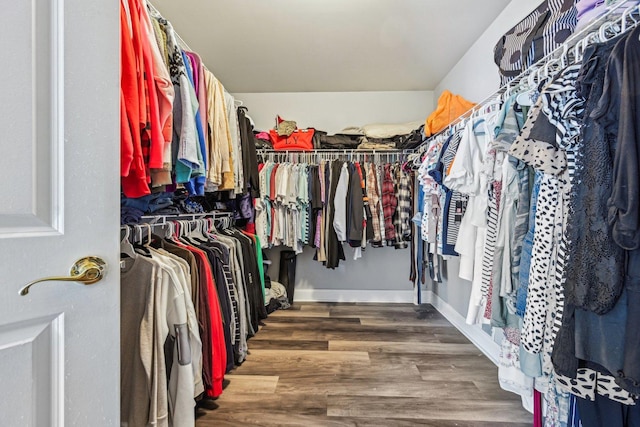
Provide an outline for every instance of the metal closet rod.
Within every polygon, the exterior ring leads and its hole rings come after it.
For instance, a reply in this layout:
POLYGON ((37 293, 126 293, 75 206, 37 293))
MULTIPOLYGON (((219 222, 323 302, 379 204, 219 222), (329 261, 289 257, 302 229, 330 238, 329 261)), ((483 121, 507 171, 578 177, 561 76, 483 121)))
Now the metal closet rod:
POLYGON ((326 153, 351 154, 363 153, 364 154, 383 154, 387 153, 392 154, 408 154, 413 153, 414 150, 410 149, 316 149, 308 151, 298 150, 285 150, 263 149, 258 149, 257 154, 269 154, 273 153, 278 154, 305 154, 326 153))
MULTIPOLYGON (((174 29, 173 32, 175 36, 177 39, 178 43, 182 49, 183 50, 190 52, 195 52, 174 29)), ((147 1, 147 5, 152 9, 159 15, 164 17, 157 7, 156 7, 151 3, 147 1)), ((236 102, 238 102, 240 106, 244 104, 243 103, 242 101, 235 98, 236 102)), ((225 87, 225 90, 224 88, 225 93, 229 93, 228 92, 225 87)), ((205 68, 208 69, 208 66, 207 68, 205 64, 205 68)))
MULTIPOLYGON (((190 52, 194 52, 182 38, 174 29, 174 34, 176 37, 183 50, 186 50, 190 52)), ((147 5, 152 9, 159 15, 164 17, 157 7, 154 6, 151 2, 147 1, 147 5)))
POLYGON ((415 151, 408 149, 403 150, 395 149, 380 150, 372 149, 319 149, 310 151, 261 149, 256 152, 263 160, 278 161, 291 161, 295 163, 313 163, 322 160, 333 160, 342 157, 346 157, 357 160, 368 161, 368 156, 375 162, 379 162, 385 160, 388 162, 397 161, 406 156, 407 157, 415 151))
MULTIPOLYGON (((210 218, 214 219, 231 218, 233 214, 232 212, 223 212, 218 211, 214 212, 189 214, 163 215, 145 215, 141 217, 143 224, 156 225, 165 225, 168 221, 183 220, 191 221, 201 219, 210 218)), ((139 224, 130 224, 133 225, 141 225, 139 224)))
MULTIPOLYGON (((607 7, 609 10, 578 32, 571 35, 564 43, 529 67, 493 93, 478 103, 453 121, 445 128, 439 132, 431 136, 416 149, 419 152, 426 148, 433 139, 451 131, 451 129, 458 125, 474 113, 494 103, 511 87, 517 86, 517 84, 551 60, 559 53, 570 52, 573 47, 596 29, 607 23, 612 23, 621 18, 615 13, 620 11, 620 2, 623 0, 619 0, 607 7)), ((627 17, 626 12, 638 7, 640 1, 636 1, 636 5, 630 7, 623 11, 622 16, 627 17)), ((636 22, 626 28, 627 31, 635 26, 640 22, 636 22)))
POLYGON ((208 227, 212 225, 214 221, 220 221, 223 228, 228 228, 232 226, 233 214, 230 212, 208 212, 210 213, 194 214, 162 215, 151 215, 143 216, 141 223, 121 225, 120 230, 125 232, 124 237, 127 240, 131 230, 138 233, 138 240, 141 244, 144 240, 144 229, 148 230, 149 245, 151 243, 153 229, 158 228, 162 229, 167 228, 167 237, 171 235, 175 230, 174 221, 178 222, 182 229, 184 225, 190 230, 194 227, 201 225, 207 224, 208 227))

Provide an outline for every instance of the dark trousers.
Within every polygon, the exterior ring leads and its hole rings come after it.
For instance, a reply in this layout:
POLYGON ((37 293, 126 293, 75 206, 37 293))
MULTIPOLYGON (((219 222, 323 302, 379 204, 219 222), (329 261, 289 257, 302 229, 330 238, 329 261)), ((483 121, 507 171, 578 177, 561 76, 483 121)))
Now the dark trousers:
POLYGON ((596 394, 596 400, 592 401, 580 398, 576 398, 580 417, 583 427, 640 427, 640 405, 631 406, 622 404, 609 399, 609 398, 596 394))

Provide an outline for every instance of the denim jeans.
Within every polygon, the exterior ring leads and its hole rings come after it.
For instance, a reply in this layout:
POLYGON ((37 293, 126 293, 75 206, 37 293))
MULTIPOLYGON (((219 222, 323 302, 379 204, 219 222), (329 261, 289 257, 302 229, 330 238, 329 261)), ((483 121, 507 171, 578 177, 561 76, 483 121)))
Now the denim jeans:
POLYGON ((516 312, 519 316, 523 317, 525 313, 530 270, 531 261, 535 228, 535 218, 537 202, 542 176, 542 172, 536 172, 534 185, 532 190, 529 221, 529 230, 525 236, 522 248, 522 252, 520 262, 519 279, 517 293, 516 312))

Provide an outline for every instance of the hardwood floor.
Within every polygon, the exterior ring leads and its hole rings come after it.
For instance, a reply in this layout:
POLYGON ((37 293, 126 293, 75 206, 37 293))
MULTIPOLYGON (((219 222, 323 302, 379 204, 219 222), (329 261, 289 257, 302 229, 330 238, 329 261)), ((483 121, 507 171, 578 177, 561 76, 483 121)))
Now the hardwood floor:
POLYGON ((301 303, 289 310, 272 313, 259 333, 249 341, 250 353, 245 363, 225 377, 231 382, 217 402, 219 409, 200 412, 197 427, 240 426, 332 426, 402 427, 406 426, 463 427, 532 426, 532 416, 521 407, 519 396, 501 390, 498 384, 496 367, 441 315, 431 305, 389 304, 301 303))

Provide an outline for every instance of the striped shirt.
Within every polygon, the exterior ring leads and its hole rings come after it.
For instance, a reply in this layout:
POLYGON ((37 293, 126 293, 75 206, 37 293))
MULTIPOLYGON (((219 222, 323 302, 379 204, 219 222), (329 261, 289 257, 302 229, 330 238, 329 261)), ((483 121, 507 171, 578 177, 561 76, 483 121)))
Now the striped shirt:
POLYGON ((554 51, 558 47, 572 34, 577 24, 577 11, 575 7, 576 0, 546 0, 526 17, 504 35, 494 48, 494 56, 501 78, 501 85, 504 85, 540 59, 554 51))

